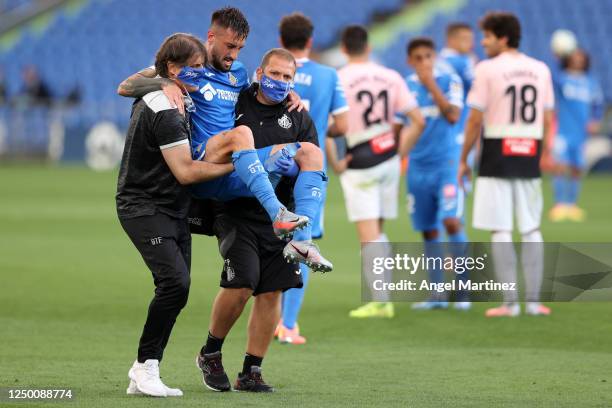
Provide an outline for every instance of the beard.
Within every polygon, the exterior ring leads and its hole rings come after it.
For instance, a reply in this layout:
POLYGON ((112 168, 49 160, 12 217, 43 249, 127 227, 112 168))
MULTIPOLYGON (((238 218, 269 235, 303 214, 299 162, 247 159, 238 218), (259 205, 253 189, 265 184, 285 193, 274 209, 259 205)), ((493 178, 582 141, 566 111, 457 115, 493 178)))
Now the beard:
POLYGON ((231 70, 232 63, 229 67, 225 67, 225 62, 223 58, 213 53, 211 57, 211 62, 213 67, 218 70, 223 72, 227 72, 231 70))

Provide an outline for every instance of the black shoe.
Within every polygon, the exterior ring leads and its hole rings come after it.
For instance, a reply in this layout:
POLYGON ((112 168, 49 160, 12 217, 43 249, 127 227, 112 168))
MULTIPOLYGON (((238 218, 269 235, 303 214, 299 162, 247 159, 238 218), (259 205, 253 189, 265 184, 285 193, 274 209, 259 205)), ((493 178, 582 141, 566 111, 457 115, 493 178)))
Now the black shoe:
POLYGON ((204 385, 211 390, 222 392, 231 390, 231 384, 222 364, 222 356, 221 352, 214 352, 216 353, 205 354, 203 355, 199 353, 196 357, 196 362, 197 366, 202 372, 204 385))
POLYGON ((274 388, 266 384, 261 374, 261 368, 257 366, 251 366, 251 371, 249 374, 245 374, 239 373, 233 390, 239 391, 252 392, 275 392, 274 388))

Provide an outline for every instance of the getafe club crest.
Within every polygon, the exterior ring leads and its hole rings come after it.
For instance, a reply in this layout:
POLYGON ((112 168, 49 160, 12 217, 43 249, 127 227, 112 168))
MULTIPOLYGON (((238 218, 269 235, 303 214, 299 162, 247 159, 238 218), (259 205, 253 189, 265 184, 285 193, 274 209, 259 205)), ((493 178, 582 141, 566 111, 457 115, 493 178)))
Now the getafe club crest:
POLYGON ((231 84, 234 86, 237 84, 237 78, 230 72, 229 74, 228 72, 228 77, 231 84))
POLYGON ((292 125, 292 123, 289 117, 285 114, 284 113, 282 117, 278 119, 278 125, 285 129, 289 129, 292 125))

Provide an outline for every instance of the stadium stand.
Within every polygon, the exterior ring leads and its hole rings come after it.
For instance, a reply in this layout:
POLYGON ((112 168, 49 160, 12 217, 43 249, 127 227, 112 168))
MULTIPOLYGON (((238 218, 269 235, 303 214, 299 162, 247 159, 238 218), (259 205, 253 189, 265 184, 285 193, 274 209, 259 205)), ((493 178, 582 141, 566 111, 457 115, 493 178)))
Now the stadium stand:
MULTIPOLYGON (((59 119, 67 129, 85 129, 102 120, 109 120, 124 129, 127 125, 131 100, 116 96, 115 90, 120 81, 128 75, 152 63, 155 51, 165 36, 176 31, 190 32, 200 36, 205 36, 211 12, 221 4, 209 1, 178 0, 170 4, 161 0, 71 0, 61 7, 22 25, 16 32, 0 37, 0 72, 4 73, 8 98, 18 93, 21 85, 21 70, 25 65, 34 64, 49 87, 53 98, 62 101, 78 88, 82 104, 50 114, 39 113, 38 129, 51 126, 45 116, 59 119)), ((405 45, 410 37, 423 34, 433 37, 438 45, 442 45, 446 23, 453 21, 467 21, 474 25, 487 10, 504 9, 516 12, 523 22, 524 32, 522 47, 525 51, 548 62, 554 60, 549 50, 550 35, 556 28, 566 28, 575 32, 581 45, 592 54, 593 72, 601 81, 608 102, 612 101, 612 72, 605 63, 612 58, 612 48, 603 45, 612 34, 612 26, 606 22, 612 14, 612 0, 548 0, 508 2, 503 0, 453 0, 446 3, 456 3, 457 9, 450 13, 437 11, 423 29, 418 31, 400 31, 382 47, 376 48, 380 61, 405 75, 405 45)), ((277 25, 280 17, 298 9, 308 15, 316 15, 315 48, 324 49, 336 44, 339 32, 345 25, 354 23, 369 24, 375 15, 400 11, 404 5, 418 2, 402 0, 309 0, 297 4, 290 2, 237 0, 228 2, 244 11, 251 24, 251 34, 240 59, 253 71, 265 50, 278 45, 277 25)), ((11 146, 22 135, 8 131, 18 125, 7 124, 5 145, 11 146)), ((16 114, 0 107, 0 118, 4 118, 4 123, 23 120, 13 118, 16 114)), ((3 7, 24 7, 33 2, 25 0, 6 0, 3 7)), ((44 136, 27 136, 32 144, 47 143, 44 136)))
MULTIPOLYGON (((553 55, 550 51, 550 37, 555 30, 561 28, 569 29, 575 33, 581 46, 592 55, 592 72, 601 82, 608 103, 612 102, 612 72, 606 64, 612 57, 612 48, 605 45, 612 34, 612 26, 606 23, 612 16, 612 0, 548 0, 526 1, 484 0, 471 0, 455 13, 448 14, 438 13, 422 31, 401 33, 388 47, 379 53, 379 58, 386 64, 403 73, 407 70, 405 62, 405 48, 409 39, 417 35, 424 35, 432 37, 438 46, 444 45, 445 36, 444 27, 449 23, 455 21, 465 21, 477 28, 477 21, 489 10, 505 10, 513 12, 520 18, 523 30, 521 49, 527 53, 550 64, 555 64, 553 55)), ((479 46, 476 51, 482 51, 479 46)))
MULTIPOLYGON (((221 4, 209 1, 176 1, 171 4, 160 0, 90 0, 67 2, 65 6, 20 28, 17 35, 9 35, 10 45, 4 37, 0 43, 0 69, 4 74, 9 99, 19 93, 21 86, 21 71, 25 65, 34 64, 56 100, 62 100, 78 86, 82 100, 79 106, 57 112, 67 129, 76 128, 85 129, 102 120, 109 120, 125 128, 129 119, 130 100, 117 97, 115 91, 120 81, 128 75, 151 64, 156 50, 164 37, 175 31, 189 32, 205 37, 211 13, 221 4)), ((343 26, 350 23, 368 23, 373 14, 398 10, 404 4, 404 0, 344 0, 331 2, 324 0, 314 0, 300 4, 300 10, 307 14, 318 14, 315 42, 317 47, 323 48, 333 44, 343 26), (325 15, 316 12, 322 9, 328 10, 325 15)), ((265 50, 278 45, 277 25, 281 16, 295 11, 296 7, 289 2, 239 0, 231 2, 245 13, 251 23, 251 32, 247 46, 240 55, 249 70, 255 69, 265 50)), ((33 136, 29 126, 19 127, 26 113, 3 107, 0 116, 7 125, 4 146, 13 151, 22 151, 27 144, 32 148, 43 148, 47 142, 45 137, 33 136), (28 137, 28 143, 20 142, 23 137, 28 137)), ((34 4, 23 0, 12 0, 5 3, 6 10, 34 4)), ((37 121, 39 130, 45 128, 45 119, 37 121)))
POLYGON ((4 0, 0 1, 0 11, 5 12, 9 11, 26 6, 28 6, 31 2, 32 4, 32 0, 4 0))

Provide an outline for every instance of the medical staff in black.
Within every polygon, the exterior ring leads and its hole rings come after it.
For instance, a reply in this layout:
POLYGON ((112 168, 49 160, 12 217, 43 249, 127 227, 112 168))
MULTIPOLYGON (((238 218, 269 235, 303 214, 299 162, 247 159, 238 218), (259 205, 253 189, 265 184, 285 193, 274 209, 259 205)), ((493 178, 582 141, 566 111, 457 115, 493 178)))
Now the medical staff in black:
MULTIPOLYGON (((303 285, 299 265, 293 262, 287 263, 283 252, 288 243, 275 237, 270 220, 262 206, 253 198, 241 198, 223 203, 218 209, 213 228, 219 243, 219 250, 223 260, 220 289, 213 305, 207 341, 198 355, 198 363, 207 387, 217 391, 227 391, 232 388, 222 364, 221 348, 225 338, 242 312, 248 300, 253 296, 254 302, 248 325, 248 337, 243 367, 234 384, 234 390, 256 392, 273 392, 274 388, 264 382, 261 373, 262 360, 273 338, 274 330, 280 318, 281 296, 283 291, 303 285)), ((321 182, 326 179, 323 169, 323 155, 318 146, 318 138, 315 126, 306 110, 289 112, 285 98, 296 69, 296 60, 287 50, 275 48, 267 52, 257 72, 259 83, 254 83, 240 94, 236 108, 236 126, 245 125, 251 129, 257 150, 268 147, 276 170, 269 173, 272 178, 279 172, 284 175, 276 189, 277 196, 288 208, 292 208, 292 202, 298 200, 298 192, 293 188, 305 172, 311 172, 308 176, 321 182), (282 150, 294 148, 296 141, 300 145, 294 158, 283 157, 282 150), (260 83, 269 85, 266 90, 260 83), (297 176, 297 181, 290 179, 297 176)), ((305 191, 309 197, 320 197, 320 188, 311 186, 305 191)), ((310 240, 304 256, 318 254, 310 240)), ((318 209, 318 201, 314 205, 318 209)))
MULTIPOLYGON (((183 395, 181 390, 169 388, 162 383, 159 373, 159 364, 177 316, 187 301, 190 283, 191 238, 187 221, 187 214, 190 203, 190 195, 185 185, 209 180, 233 171, 233 164, 216 164, 191 160, 189 119, 178 110, 160 90, 149 93, 134 103, 119 173, 116 198, 117 212, 121 225, 141 255, 153 276, 155 287, 155 294, 149 306, 147 319, 140 340, 137 359, 129 371, 130 384, 127 390, 128 394, 145 394, 159 397, 183 395)), ((174 34, 164 41, 156 56, 156 70, 161 77, 173 80, 185 65, 200 68, 204 65, 206 53, 203 44, 196 37, 186 34, 174 34)))

